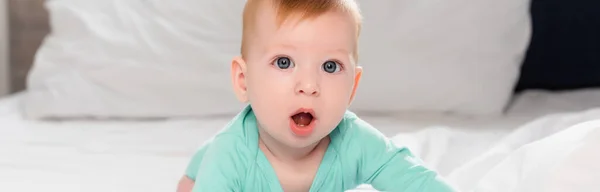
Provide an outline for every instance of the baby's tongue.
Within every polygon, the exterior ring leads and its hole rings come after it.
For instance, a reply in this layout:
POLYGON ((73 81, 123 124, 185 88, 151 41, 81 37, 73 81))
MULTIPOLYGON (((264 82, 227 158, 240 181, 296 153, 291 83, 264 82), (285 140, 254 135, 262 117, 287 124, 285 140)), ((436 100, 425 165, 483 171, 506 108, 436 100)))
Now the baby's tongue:
POLYGON ((310 124, 313 118, 311 114, 307 113, 300 113, 295 115, 291 117, 297 125, 302 126, 306 126, 310 124))

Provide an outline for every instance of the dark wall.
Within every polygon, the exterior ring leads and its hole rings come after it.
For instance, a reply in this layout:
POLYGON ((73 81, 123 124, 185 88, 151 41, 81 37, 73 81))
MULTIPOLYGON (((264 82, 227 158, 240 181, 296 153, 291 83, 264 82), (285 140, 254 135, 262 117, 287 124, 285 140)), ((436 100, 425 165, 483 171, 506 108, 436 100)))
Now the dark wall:
POLYGON ((533 26, 533 32, 530 46, 522 67, 521 76, 517 86, 518 91, 526 89, 569 90, 583 88, 600 87, 600 0, 532 0, 531 11, 533 26))

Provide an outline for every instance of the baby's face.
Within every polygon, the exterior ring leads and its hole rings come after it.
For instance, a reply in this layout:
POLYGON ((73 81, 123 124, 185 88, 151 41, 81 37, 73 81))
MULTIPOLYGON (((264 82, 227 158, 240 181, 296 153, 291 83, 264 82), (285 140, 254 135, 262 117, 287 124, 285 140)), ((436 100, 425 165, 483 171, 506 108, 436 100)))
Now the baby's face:
POLYGON ((247 88, 247 97, 260 123, 260 127, 273 138, 292 147, 303 147, 313 144, 328 135, 340 122, 353 96, 361 71, 353 57, 356 44, 357 33, 356 22, 349 13, 331 11, 317 17, 299 21, 290 19, 278 28, 274 10, 258 12, 257 20, 249 50, 245 59, 246 65, 245 81, 247 88), (295 115, 299 112, 308 112, 312 115, 303 114, 295 115))

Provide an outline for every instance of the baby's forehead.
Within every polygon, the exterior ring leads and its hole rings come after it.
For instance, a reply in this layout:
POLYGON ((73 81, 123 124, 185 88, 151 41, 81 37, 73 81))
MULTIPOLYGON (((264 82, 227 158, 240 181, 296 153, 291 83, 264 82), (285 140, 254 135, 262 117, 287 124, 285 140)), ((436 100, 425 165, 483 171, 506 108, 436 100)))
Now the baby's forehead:
POLYGON ((311 42, 309 44, 327 47, 331 47, 342 46, 343 49, 354 44, 357 39, 356 31, 353 28, 353 23, 339 18, 335 16, 327 16, 329 17, 315 18, 300 20, 298 19, 280 24, 272 20, 270 21, 265 20, 258 23, 255 33, 255 37, 263 43, 285 43, 294 44, 299 41, 304 42, 311 42))

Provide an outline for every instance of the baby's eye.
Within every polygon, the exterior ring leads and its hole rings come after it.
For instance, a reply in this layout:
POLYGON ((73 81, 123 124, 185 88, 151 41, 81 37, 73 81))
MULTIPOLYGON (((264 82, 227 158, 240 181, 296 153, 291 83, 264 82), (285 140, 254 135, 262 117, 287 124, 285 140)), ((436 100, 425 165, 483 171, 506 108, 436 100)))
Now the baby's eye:
POLYGON ((274 62, 274 63, 272 64, 281 69, 287 69, 294 66, 294 65, 291 59, 287 57, 278 57, 274 62))
POLYGON ((339 72, 341 69, 342 68, 340 64, 334 61, 328 61, 324 63, 323 64, 322 66, 324 71, 328 73, 332 73, 339 72))

